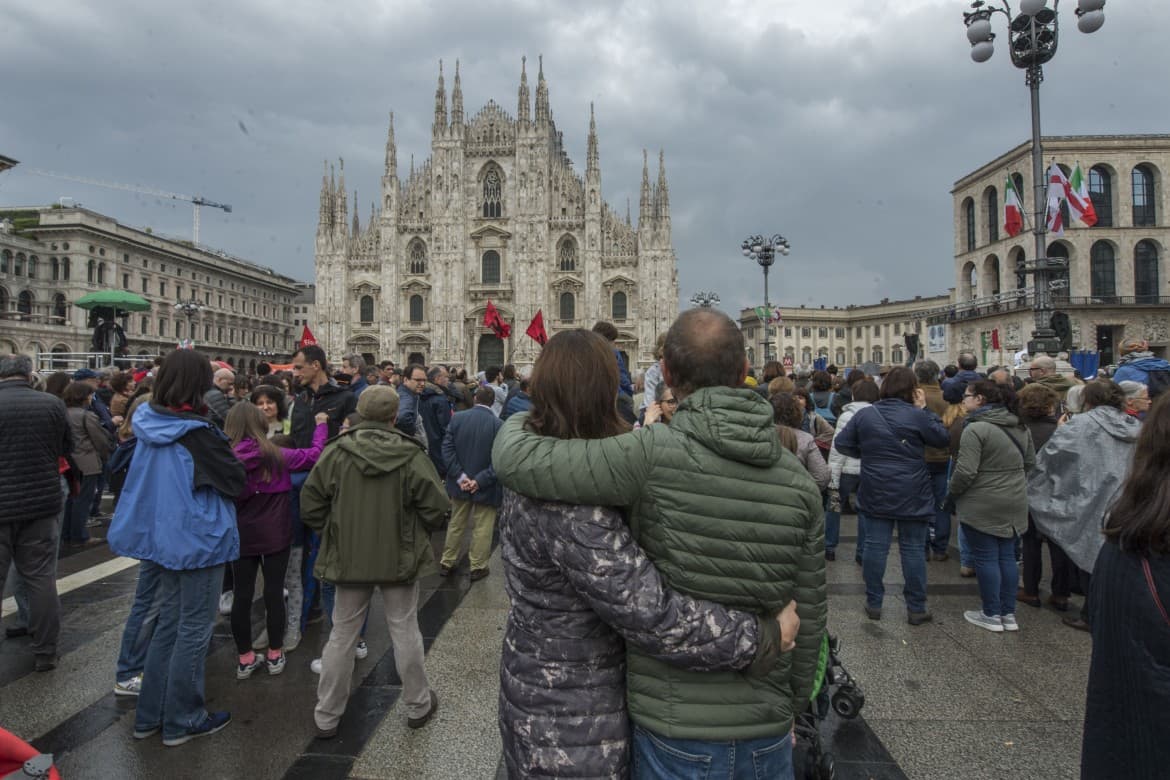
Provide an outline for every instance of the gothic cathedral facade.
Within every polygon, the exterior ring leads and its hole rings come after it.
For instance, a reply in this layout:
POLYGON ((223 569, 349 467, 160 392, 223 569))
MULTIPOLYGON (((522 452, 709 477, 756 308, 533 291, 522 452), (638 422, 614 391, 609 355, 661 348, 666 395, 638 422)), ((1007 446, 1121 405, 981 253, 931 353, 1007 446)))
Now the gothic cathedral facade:
POLYGON ((492 101, 466 121, 457 62, 448 120, 447 97, 440 63, 430 158, 401 181, 391 113, 380 202, 363 228, 356 212, 349 218, 343 164, 337 181, 331 172, 323 179, 316 242, 316 337, 334 360, 347 353, 363 354, 370 360, 452 365, 474 371, 505 363, 532 364, 541 347, 524 332, 538 310, 550 337, 560 330, 591 327, 596 320, 612 321, 620 333, 619 346, 634 367, 650 365, 657 333, 666 330, 678 313, 677 263, 672 245, 669 197, 661 153, 657 183, 652 186, 644 153, 638 224, 617 214, 603 199, 596 127, 591 111, 585 177, 575 173, 550 112, 548 89, 541 66, 532 110, 526 72, 522 63, 516 119, 492 101), (489 300, 512 327, 511 337, 501 340, 482 324, 489 300))

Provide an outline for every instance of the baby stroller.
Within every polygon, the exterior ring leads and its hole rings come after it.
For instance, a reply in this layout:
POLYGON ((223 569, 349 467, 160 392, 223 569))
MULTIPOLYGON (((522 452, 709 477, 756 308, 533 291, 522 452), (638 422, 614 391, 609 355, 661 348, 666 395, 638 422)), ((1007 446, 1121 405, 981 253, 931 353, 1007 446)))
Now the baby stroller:
POLYGON ((827 717, 830 707, 840 718, 851 719, 856 717, 864 705, 865 699, 863 691, 840 662, 841 641, 827 633, 823 637, 816 680, 807 708, 796 716, 794 727, 797 740, 794 750, 794 775, 797 780, 835 780, 835 768, 833 755, 825 751, 819 728, 821 722, 827 717))

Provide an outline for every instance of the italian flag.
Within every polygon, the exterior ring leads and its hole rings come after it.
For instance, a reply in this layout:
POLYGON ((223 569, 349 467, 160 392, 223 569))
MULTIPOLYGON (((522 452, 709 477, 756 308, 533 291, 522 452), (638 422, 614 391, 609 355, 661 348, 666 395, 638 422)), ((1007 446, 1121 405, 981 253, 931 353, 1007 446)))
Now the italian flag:
POLYGON ((1098 219, 1088 190, 1087 179, 1084 175, 1078 160, 1068 185, 1068 200, 1072 217, 1078 219, 1087 227, 1095 225, 1098 219))
POLYGON ((1004 205, 1004 230, 1011 237, 1018 235, 1023 230, 1023 214, 1022 205, 1011 176, 1008 176, 1005 190, 1004 205))

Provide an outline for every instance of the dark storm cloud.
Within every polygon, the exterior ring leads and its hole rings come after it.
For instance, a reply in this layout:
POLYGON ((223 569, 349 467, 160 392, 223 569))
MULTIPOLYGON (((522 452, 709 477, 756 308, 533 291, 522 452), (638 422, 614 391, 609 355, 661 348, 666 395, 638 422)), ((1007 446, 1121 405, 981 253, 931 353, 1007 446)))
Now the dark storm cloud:
MULTIPOLYGON (((379 186, 388 111, 394 110, 401 174, 428 155, 438 59, 444 59, 448 90, 459 58, 468 117, 491 98, 514 114, 521 56, 526 54, 534 92, 538 53, 544 54, 554 116, 579 171, 583 169, 589 102, 596 104, 605 197, 622 213, 629 198, 636 218, 643 147, 666 152, 681 292, 716 289, 728 310, 762 302, 759 268, 739 255, 738 244, 748 232, 783 232, 794 252, 773 270, 772 298, 787 304, 844 304, 943 292, 953 284, 950 188, 955 180, 1029 136, 1027 94, 1021 73, 1010 66, 1002 33, 995 59, 982 66, 969 62, 959 2, 854 3, 645 2, 373 3, 260 2, 55 4, 18 0, 5 6, 0 71, 5 73, 0 152, 23 161, 0 179, 0 204, 46 203, 64 195, 125 221, 188 237, 192 212, 185 204, 33 176, 35 168, 194 194, 234 205, 232 215, 204 209, 202 240, 299 278, 310 279, 322 160, 345 157, 347 187, 358 190, 363 224, 379 186)), ((1152 0, 1109 4, 1105 28, 1091 37, 1078 34, 1068 7, 1060 50, 1043 88, 1045 129, 1050 134, 1170 131, 1165 103, 1150 84, 1170 12, 1152 0)))

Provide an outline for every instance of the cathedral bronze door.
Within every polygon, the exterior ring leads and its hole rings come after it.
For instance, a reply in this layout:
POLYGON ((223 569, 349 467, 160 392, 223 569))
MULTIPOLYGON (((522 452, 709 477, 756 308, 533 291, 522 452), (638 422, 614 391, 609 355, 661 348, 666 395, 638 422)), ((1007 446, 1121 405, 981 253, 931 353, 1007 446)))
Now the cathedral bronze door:
POLYGON ((485 334, 480 336, 477 353, 477 371, 483 371, 492 366, 503 368, 505 359, 505 353, 504 342, 493 334, 485 334))

